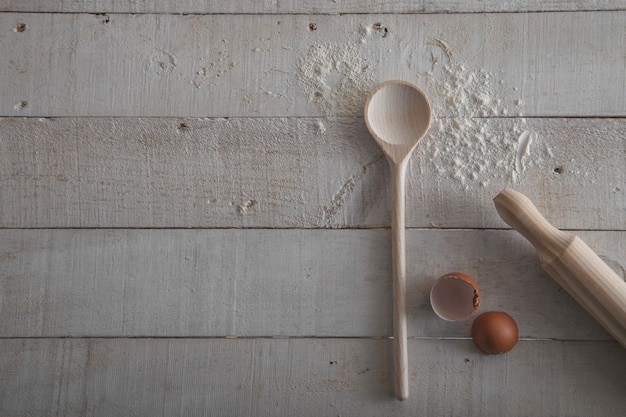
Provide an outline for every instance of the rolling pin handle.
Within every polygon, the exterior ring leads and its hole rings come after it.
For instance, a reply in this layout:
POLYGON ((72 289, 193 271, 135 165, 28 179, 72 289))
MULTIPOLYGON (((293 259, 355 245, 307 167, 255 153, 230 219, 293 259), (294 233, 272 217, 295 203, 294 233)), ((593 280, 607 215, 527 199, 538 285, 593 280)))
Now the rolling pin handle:
POLYGON ((521 193, 507 187, 493 199, 496 209, 503 220, 520 233, 535 247, 540 257, 547 261, 557 256, 565 250, 574 238, 573 236, 561 231, 550 224, 527 197, 521 193))

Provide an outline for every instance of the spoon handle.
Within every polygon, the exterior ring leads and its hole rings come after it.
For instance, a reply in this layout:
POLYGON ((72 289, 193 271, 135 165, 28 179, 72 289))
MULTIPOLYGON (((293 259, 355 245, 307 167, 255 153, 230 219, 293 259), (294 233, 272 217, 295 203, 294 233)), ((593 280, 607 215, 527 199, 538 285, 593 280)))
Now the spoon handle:
POLYGON ((398 163, 390 162, 392 189, 392 268, 393 290, 393 317, 394 337, 393 341, 395 394, 398 400, 406 400, 409 394, 408 383, 407 327, 406 310, 406 260, 405 237, 405 181, 408 158, 398 163))

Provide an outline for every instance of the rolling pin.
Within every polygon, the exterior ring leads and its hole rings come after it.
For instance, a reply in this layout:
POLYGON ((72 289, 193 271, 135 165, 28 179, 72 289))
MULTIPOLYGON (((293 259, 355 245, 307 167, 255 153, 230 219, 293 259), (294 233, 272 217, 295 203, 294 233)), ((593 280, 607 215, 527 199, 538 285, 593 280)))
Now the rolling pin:
POLYGON ((588 246, 579 237, 561 231, 550 224, 527 197, 520 192, 507 188, 494 198, 494 203, 499 214, 503 220, 530 241, 537 251, 542 268, 564 289, 624 347, 626 347, 626 283, 588 246))

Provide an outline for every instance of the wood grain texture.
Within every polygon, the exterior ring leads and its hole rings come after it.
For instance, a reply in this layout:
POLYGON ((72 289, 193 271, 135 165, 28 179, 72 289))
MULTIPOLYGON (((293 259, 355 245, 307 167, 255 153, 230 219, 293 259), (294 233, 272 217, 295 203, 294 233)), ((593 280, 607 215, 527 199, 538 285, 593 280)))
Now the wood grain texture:
POLYGON ((548 222, 527 197, 517 191, 507 188, 494 198, 494 203, 501 217, 510 225, 532 243, 537 251, 542 268, 563 288, 619 342, 626 348, 626 283, 587 245, 576 235, 558 230, 548 222))
POLYGON ((0 353, 0 416, 143 416, 176 415, 261 416, 506 415, 625 416, 626 351, 540 267, 534 248, 515 231, 490 229, 507 227, 497 214, 491 199, 505 187, 514 187, 530 197, 554 226, 574 230, 622 280, 626 275, 626 41, 626 1, 371 0, 302 1, 106 0, 0 0, 0 353), (411 395, 406 404, 393 400, 390 178, 383 156, 367 132, 362 117, 365 98, 376 83, 399 78, 420 85, 430 98, 434 117, 431 129, 415 151, 407 172, 407 283, 408 377, 411 395), (431 311, 427 294, 437 278, 450 271, 465 271, 481 286, 481 311, 504 310, 516 318, 522 339, 509 354, 482 356, 469 339, 471 321, 445 323, 431 311))
POLYGON ((305 2, 294 0, 246 0, 233 2, 229 0, 178 0, 174 2, 167 0, 153 0, 131 1, 109 0, 0 0, 0 11, 29 12, 132 13, 252 13, 256 14, 269 13, 330 13, 413 13, 424 12, 428 13, 489 12, 521 12, 536 11, 625 10, 626 6, 622 0, 569 1, 558 0, 474 0, 468 1, 456 0, 370 0, 366 2, 355 0, 336 0, 305 2))
MULTIPOLYGON (((114 337, 247 336, 386 337, 392 335, 391 235, 388 230, 0 230, 0 337, 114 337)), ((481 311, 505 310, 517 320, 522 338, 551 338, 567 340, 612 340, 597 323, 542 270, 533 247, 515 231, 473 230, 407 230, 407 292, 408 336, 413 337, 469 337, 471 320, 454 323, 441 321, 432 310, 427 296, 436 279, 447 272, 462 271, 475 279, 481 290, 481 311)), ((623 278, 626 264, 626 234, 622 232, 586 232, 579 235, 623 278)))
MULTIPOLYGON (((282 228, 379 227, 390 225, 390 178, 385 159, 366 129, 362 119, 340 118, 151 119, 83 118, 40 119, 0 118, 0 175, 4 181, 0 191, 0 227, 275 227, 282 228)), ((437 119, 413 154, 407 173, 407 227, 507 227, 497 214, 491 199, 508 185, 528 195, 551 222, 561 229, 625 230, 626 218, 626 171, 621 168, 626 157, 626 121, 606 119, 437 119), (523 147, 524 139, 534 138, 527 149, 523 147)))
POLYGON ((396 397, 400 400, 406 400, 409 394, 408 381, 406 296, 406 241, 405 237, 406 217, 406 174, 409 160, 413 151, 430 126, 431 116, 431 109, 424 92, 414 85, 401 81, 393 81, 378 85, 368 98, 365 105, 364 120, 371 135, 380 148, 388 161, 391 180, 392 283, 393 301, 394 376, 396 397))
POLYGON ((0 38, 0 46, 7 60, 0 70, 0 116, 179 116, 188 117, 255 116, 361 116, 364 97, 376 83, 389 79, 403 79, 422 86, 433 103, 440 103, 435 116, 478 116, 484 113, 513 116, 622 116, 626 114, 626 72, 625 11, 583 13, 563 13, 383 15, 218 15, 117 15, 110 17, 82 14, 0 14, 0 27, 6 35, 0 38), (467 102, 461 107, 448 105, 448 101, 462 96, 449 90, 481 82, 466 98, 467 102), (485 90, 491 92, 490 100, 485 100, 485 90))
POLYGON ((0 340, 0 411, 4 415, 73 416, 150 415, 237 416, 368 416, 461 415, 465 416, 550 415, 613 417, 626 413, 623 397, 623 376, 626 371, 626 351, 614 342, 594 342, 522 341, 507 355, 489 356, 481 354, 469 340, 410 340, 409 345, 412 395, 405 403, 393 401, 390 367, 392 341, 365 339, 54 339, 6 340, 0 340))
POLYGON ((407 338, 408 334, 407 327, 407 258, 406 235, 406 172, 410 155, 410 150, 400 162, 393 162, 391 155, 385 152, 388 161, 391 174, 391 263, 392 292, 393 306, 393 332, 395 383, 396 397, 400 400, 406 400, 409 394, 408 381, 408 355, 407 338))

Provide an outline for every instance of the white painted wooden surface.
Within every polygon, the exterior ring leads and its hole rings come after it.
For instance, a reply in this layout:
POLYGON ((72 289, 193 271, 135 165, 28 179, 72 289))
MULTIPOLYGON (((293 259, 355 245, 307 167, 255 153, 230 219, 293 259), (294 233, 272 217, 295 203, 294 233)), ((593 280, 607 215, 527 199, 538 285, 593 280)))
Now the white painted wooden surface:
MULTIPOLYGON (((0 227, 271 227, 286 228, 355 227, 381 227, 390 225, 389 174, 385 159, 360 119, 293 118, 195 119, 163 118, 62 118, 58 119, 0 118, 0 172, 4 185, 0 189, 0 227)), ((491 200, 507 185, 527 194, 551 222, 560 228, 623 230, 626 223, 626 122, 622 119, 524 119, 492 118, 471 121, 459 129, 456 119, 437 119, 412 156, 407 177, 407 226, 412 227, 507 228, 497 214, 491 200), (534 136, 527 155, 521 155, 522 168, 517 171, 516 162, 524 132, 534 136)))
POLYGON ((626 71, 626 3, 622 1, 317 1, 73 1, 0 0, 0 401, 0 415, 356 416, 405 415, 520 415, 615 416, 626 414, 625 351, 540 269, 531 245, 501 222, 490 200, 507 185, 526 193, 555 226, 574 230, 623 278, 626 264, 626 71), (406 404, 394 401, 392 389, 389 177, 383 158, 363 125, 362 102, 371 87, 390 77, 406 79, 426 89, 436 118, 409 165, 407 206, 410 399, 406 404), (438 275, 458 269, 474 277, 482 288, 481 310, 505 310, 517 318, 522 339, 511 353, 494 357, 481 355, 468 338, 471 322, 445 323, 428 308, 428 290, 438 275))
POLYGON ((366 2, 355 0, 316 0, 312 1, 284 0, 242 0, 238 1, 224 0, 179 0, 175 1, 163 0, 55 0, 0 0, 0 11, 45 12, 120 13, 300 13, 310 14, 321 13, 327 14, 344 13, 388 13, 495 12, 543 11, 608 10, 626 10, 626 5, 623 0, 592 0, 578 1, 556 0, 385 0, 370 0, 366 2))
POLYGON ((196 416, 323 416, 352 415, 365 416, 466 415, 487 416, 520 415, 615 416, 624 414, 623 377, 626 370, 626 351, 613 342, 522 341, 507 355, 485 356, 467 340, 409 340, 412 394, 406 402, 394 401, 390 388, 391 341, 383 339, 15 339, 0 341, 3 351, 0 361, 0 407, 5 415, 24 415, 23 410, 30 410, 28 415, 49 416, 173 415, 196 416), (25 392, 38 393, 30 398, 25 392))
POLYGON ((420 84, 435 104, 434 116, 480 116, 487 110, 495 115, 558 116, 617 116, 625 113, 626 60, 626 12, 482 14, 316 15, 121 15, 110 17, 86 14, 0 14, 0 46, 6 61, 0 76, 0 116, 194 116, 199 117, 244 116, 360 116, 365 95, 379 81, 398 78, 420 84), (485 103, 479 91, 472 92, 469 104, 458 108, 449 104, 450 92, 439 85, 447 80, 452 88, 462 88, 470 77, 494 89, 493 103, 485 103))
MULTIPOLYGON (((389 230, 364 230, 23 230, 0 230, 2 270, 0 337, 114 336, 119 337, 264 336, 391 337, 391 256, 389 230)), ((609 336, 543 272, 531 245, 514 231, 492 230, 413 230, 407 232, 407 304, 409 337, 467 337, 472 322, 447 323, 439 319, 430 309, 428 293, 438 276, 460 269, 475 279, 482 290, 481 311, 506 310, 518 321, 521 338, 555 338, 565 340, 610 340, 609 336)), ((579 235, 623 277, 626 263, 626 232, 584 232, 579 235)))

